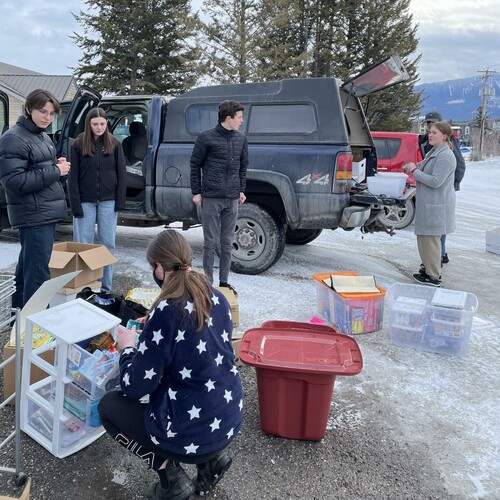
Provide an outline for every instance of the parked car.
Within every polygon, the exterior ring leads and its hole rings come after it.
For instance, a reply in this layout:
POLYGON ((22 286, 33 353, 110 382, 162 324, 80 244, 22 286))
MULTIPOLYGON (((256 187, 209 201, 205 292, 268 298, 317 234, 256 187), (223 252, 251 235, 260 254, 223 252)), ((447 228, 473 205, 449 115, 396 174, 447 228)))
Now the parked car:
MULTIPOLYGON (((372 133, 377 155, 377 171, 382 172, 404 172, 403 167, 406 164, 411 162, 416 163, 423 160, 419 147, 418 138, 418 134, 414 133, 373 131, 372 133)), ((379 218, 383 223, 388 226, 392 225, 395 229, 401 229, 406 227, 412 223, 415 215, 415 199, 414 197, 404 206, 385 206, 382 213, 379 218)), ((415 181, 410 175, 407 186, 415 186, 415 181)))

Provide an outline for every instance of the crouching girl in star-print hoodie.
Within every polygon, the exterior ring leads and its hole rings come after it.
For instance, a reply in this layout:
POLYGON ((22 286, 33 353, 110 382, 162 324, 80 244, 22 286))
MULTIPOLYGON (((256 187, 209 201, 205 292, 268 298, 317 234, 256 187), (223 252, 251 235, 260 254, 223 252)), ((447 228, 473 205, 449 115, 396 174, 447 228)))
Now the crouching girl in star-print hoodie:
POLYGON ((229 305, 223 294, 211 287, 205 277, 191 268, 192 252, 187 240, 176 230, 164 230, 150 244, 147 251, 147 259, 153 270, 153 275, 161 290, 146 319, 137 344, 135 328, 130 331, 120 326, 117 335, 120 352, 121 391, 108 392, 99 403, 99 413, 105 429, 117 441, 139 457, 158 473, 160 480, 151 487, 148 499, 188 499, 193 493, 204 494, 211 490, 231 465, 231 459, 225 450, 240 430, 243 414, 242 386, 231 343, 232 325, 229 305), (192 481, 179 463, 197 464, 197 477, 192 481), (139 400, 149 394, 149 404, 144 404, 139 400))

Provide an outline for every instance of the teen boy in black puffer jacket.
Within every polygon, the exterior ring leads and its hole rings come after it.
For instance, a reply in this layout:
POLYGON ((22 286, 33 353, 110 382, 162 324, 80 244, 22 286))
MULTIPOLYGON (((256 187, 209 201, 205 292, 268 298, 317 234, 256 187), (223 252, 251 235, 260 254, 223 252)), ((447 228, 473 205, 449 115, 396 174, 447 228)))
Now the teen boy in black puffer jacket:
POLYGON ((60 111, 60 105, 54 95, 44 89, 36 89, 28 95, 25 104, 25 116, 21 116, 14 127, 0 137, 0 180, 5 190, 9 220, 12 227, 19 230, 21 249, 16 269, 16 290, 12 299, 12 306, 22 308, 44 281, 50 279, 49 262, 55 237, 55 224, 66 217, 67 209, 63 186, 65 176, 70 172, 70 165, 65 158, 56 159, 55 145, 44 131, 49 126, 60 111))

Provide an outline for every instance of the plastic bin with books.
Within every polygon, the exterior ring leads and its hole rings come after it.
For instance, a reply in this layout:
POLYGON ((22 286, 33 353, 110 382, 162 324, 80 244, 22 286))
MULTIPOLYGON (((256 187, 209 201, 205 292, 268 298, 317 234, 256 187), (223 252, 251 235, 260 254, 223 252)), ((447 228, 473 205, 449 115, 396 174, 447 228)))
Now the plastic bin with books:
POLYGON ((421 285, 414 285, 397 283, 388 288, 387 301, 389 309, 389 325, 391 341, 397 345, 416 348, 426 351, 462 357, 467 355, 473 318, 478 305, 477 297, 473 294, 467 292, 440 288, 436 289, 421 285))
POLYGON ((374 332, 382 329, 384 306, 385 288, 376 285, 372 277, 363 277, 354 272, 348 271, 346 272, 325 273, 312 275, 315 281, 318 307, 319 314, 332 324, 341 332, 349 335, 374 332), (349 277, 370 278, 372 283, 370 289, 378 291, 362 292, 337 292, 332 281, 332 277, 349 277))

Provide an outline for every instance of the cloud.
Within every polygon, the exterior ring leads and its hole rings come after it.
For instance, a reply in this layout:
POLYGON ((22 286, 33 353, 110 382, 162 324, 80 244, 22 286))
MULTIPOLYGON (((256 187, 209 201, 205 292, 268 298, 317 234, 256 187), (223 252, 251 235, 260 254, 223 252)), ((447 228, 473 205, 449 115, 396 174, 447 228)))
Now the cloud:
MULTIPOLYGON (((500 10, 497 0, 416 0, 411 0, 410 9, 415 23, 419 23, 418 36, 420 40, 417 51, 422 57, 419 65, 420 83, 426 83, 461 78, 478 75, 478 71, 487 69, 500 71, 500 10)), ((71 12, 87 11, 84 0, 30 0, 28 6, 21 0, 0 0, 0 16, 2 23, 0 34, 0 61, 47 74, 71 74, 70 68, 78 65, 81 52, 69 37, 74 32, 82 33, 82 29, 74 19, 71 12)), ((201 0, 191 0, 195 9, 201 8, 201 0)))
POLYGON ((422 54, 420 69, 420 81, 426 83, 475 76, 481 71, 487 68, 500 71, 500 67, 495 67, 500 61, 500 33, 470 30, 458 37, 451 37, 447 32, 436 32, 421 39, 417 51, 422 54))
POLYGON ((426 83, 468 77, 477 75, 479 71, 487 68, 500 71, 500 10, 497 0, 477 0, 473 2, 466 0, 442 0, 438 2, 434 0, 412 0, 410 10, 413 14, 414 22, 419 23, 418 36, 420 40, 417 52, 422 55, 419 70, 421 83, 426 83))
POLYGON ((0 17, 2 21, 2 29, 0 33, 0 61, 32 70, 47 74, 70 74, 68 67, 77 65, 81 52, 69 37, 74 31, 78 31, 79 26, 70 12, 77 12, 85 7, 83 0, 30 0, 29 6, 21 5, 19 1, 13 0, 1 0, 0 5, 0 17))

